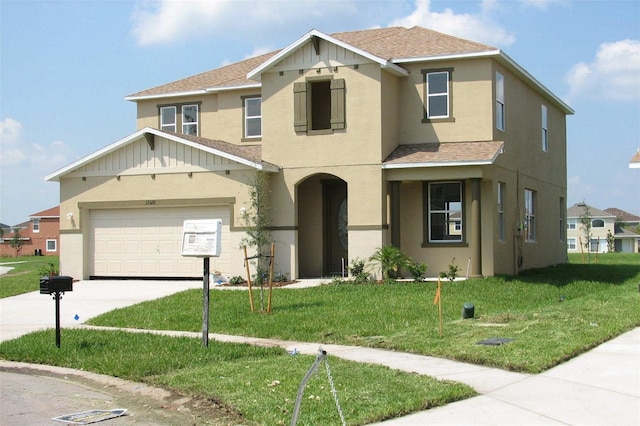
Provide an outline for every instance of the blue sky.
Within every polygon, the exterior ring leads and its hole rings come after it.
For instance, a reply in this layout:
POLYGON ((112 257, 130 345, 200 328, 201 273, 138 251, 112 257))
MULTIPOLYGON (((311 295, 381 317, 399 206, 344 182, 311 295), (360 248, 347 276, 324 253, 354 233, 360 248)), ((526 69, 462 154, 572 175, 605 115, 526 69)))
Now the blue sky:
POLYGON ((419 25, 500 48, 576 111, 567 121, 568 145, 568 205, 583 201, 600 209, 615 207, 640 215, 640 169, 630 169, 627 164, 640 145, 640 3, 636 0, 464 0, 460 1, 396 0, 285 1, 281 0, 229 1, 64 1, 0 0, 0 222, 13 226, 28 219, 29 215, 59 204, 59 184, 45 181, 43 177, 135 131, 135 104, 124 100, 126 95, 286 46, 312 29, 328 33, 378 27, 419 25))

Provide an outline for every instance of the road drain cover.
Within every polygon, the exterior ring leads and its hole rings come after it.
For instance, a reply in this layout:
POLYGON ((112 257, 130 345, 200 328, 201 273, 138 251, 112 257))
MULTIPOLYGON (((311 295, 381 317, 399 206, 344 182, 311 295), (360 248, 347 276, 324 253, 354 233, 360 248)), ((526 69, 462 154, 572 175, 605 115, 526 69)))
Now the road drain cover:
POLYGON ((481 345, 498 346, 502 345, 509 342, 513 341, 513 339, 509 338, 501 338, 497 337, 495 338, 491 338, 480 341, 477 344, 481 345))

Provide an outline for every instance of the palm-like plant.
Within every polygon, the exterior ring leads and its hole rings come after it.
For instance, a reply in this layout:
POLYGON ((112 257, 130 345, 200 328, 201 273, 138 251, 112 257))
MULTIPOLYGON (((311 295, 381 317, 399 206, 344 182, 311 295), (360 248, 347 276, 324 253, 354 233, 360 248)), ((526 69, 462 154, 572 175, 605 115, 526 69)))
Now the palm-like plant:
POLYGON ((369 259, 369 260, 380 264, 380 268, 382 273, 383 279, 393 279, 397 277, 401 269, 406 266, 410 258, 401 252, 400 249, 392 245, 383 245, 382 247, 378 248, 374 254, 369 259))

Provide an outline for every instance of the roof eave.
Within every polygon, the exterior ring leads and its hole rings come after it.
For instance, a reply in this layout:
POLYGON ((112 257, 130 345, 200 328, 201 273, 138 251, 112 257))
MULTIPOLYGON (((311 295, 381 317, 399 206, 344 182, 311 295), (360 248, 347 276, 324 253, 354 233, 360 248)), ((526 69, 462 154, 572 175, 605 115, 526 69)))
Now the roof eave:
POLYGON ((126 96, 124 99, 128 101, 134 101, 159 99, 176 97, 195 96, 205 94, 207 93, 207 89, 202 89, 198 90, 181 92, 175 92, 159 94, 145 95, 140 95, 138 96, 134 95, 130 96, 126 96))
POLYGON ((388 170, 393 169, 427 168, 444 167, 480 166, 489 165, 493 164, 494 160, 481 160, 479 161, 467 161, 435 162, 409 163, 400 163, 382 164, 382 169, 388 170))

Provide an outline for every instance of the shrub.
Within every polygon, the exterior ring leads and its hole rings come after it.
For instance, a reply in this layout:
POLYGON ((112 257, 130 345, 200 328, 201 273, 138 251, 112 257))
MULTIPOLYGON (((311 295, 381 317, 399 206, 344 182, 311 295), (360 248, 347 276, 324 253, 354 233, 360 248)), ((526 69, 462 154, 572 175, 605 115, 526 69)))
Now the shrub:
POLYGON ((243 277, 239 276, 235 276, 229 279, 229 284, 232 285, 240 285, 245 283, 246 281, 243 277))
POLYGON ((406 255, 401 252, 400 249, 392 245, 384 245, 376 250, 376 251, 368 260, 379 263, 382 274, 384 280, 397 278, 402 268, 407 266, 409 259, 406 255))
POLYGON ((407 263, 407 268, 415 281, 422 281, 426 272, 427 268, 427 264, 410 259, 407 263))

